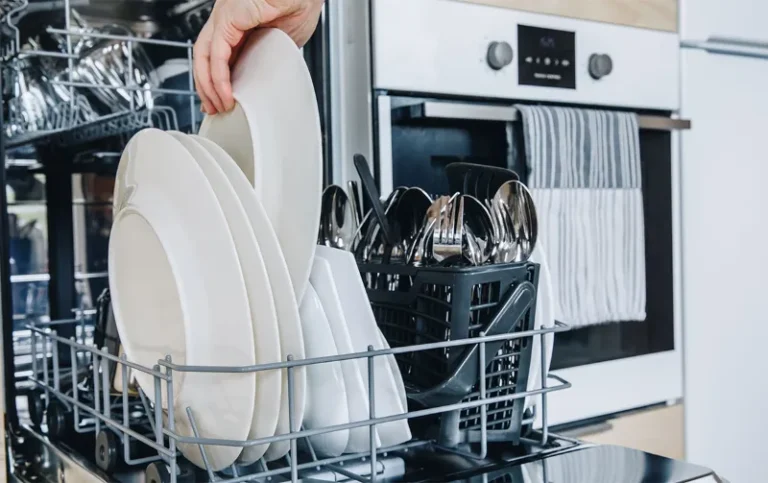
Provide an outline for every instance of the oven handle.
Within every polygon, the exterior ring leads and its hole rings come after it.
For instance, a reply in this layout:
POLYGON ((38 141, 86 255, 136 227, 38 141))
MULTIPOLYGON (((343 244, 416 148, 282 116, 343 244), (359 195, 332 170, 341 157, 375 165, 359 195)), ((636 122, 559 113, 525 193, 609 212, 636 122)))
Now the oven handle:
MULTIPOLYGON (((517 108, 509 106, 454 102, 444 102, 428 101, 412 105, 399 107, 392 110, 392 122, 425 119, 463 120, 499 122, 515 122, 520 120, 520 114, 517 108)), ((641 129, 669 131, 690 129, 692 123, 688 120, 671 118, 662 116, 638 115, 638 124, 641 129)))
POLYGON ((729 37, 711 36, 704 41, 684 40, 680 43, 681 47, 702 50, 713 54, 730 55, 763 59, 768 59, 768 44, 767 42, 729 37))

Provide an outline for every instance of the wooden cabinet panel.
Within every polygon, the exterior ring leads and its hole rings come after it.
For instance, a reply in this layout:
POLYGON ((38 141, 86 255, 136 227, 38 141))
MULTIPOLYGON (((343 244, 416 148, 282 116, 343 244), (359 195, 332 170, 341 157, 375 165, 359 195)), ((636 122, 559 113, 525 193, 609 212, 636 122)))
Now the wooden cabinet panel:
POLYGON ((672 406, 644 411, 624 416, 608 421, 609 429, 590 434, 579 435, 580 440, 597 444, 617 445, 640 450, 674 459, 683 460, 685 456, 684 445, 684 418, 682 405, 672 406))
POLYGON ((667 31, 678 31, 678 0, 457 0, 471 3, 475 3, 541 13, 604 22, 667 31))

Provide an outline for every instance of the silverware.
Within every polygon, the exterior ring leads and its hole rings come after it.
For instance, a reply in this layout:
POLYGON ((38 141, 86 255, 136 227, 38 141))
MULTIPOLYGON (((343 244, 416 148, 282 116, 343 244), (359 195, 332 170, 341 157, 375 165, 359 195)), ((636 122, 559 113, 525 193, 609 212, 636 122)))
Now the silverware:
POLYGON ((485 264, 491 258, 495 244, 493 219, 487 208, 476 197, 469 195, 462 195, 462 199, 464 204, 464 218, 465 238, 464 242, 465 256, 470 263, 477 266, 485 264))
POLYGON ((379 227, 383 232, 385 242, 391 246, 394 242, 394 235, 390 227, 385 213, 380 200, 378 189, 377 189, 366 158, 360 154, 355 154, 353 161, 355 166, 361 179, 365 193, 368 197, 374 213, 377 219, 379 227))
POLYGON ((352 207, 353 213, 355 217, 356 224, 359 226, 363 223, 363 216, 362 205, 358 188, 358 185, 356 181, 348 181, 348 194, 352 207))
POLYGON ((534 202, 530 193, 526 186, 518 181, 510 181, 503 184, 498 190, 493 199, 493 205, 498 212, 500 224, 504 231, 499 248, 499 258, 501 262, 523 262, 528 260, 535 247, 538 233, 538 225, 534 202))
POLYGON ((352 205, 347 195, 341 187, 334 185, 330 185, 324 191, 322 197, 320 231, 320 243, 335 248, 345 250, 350 250, 353 239, 357 231, 357 225, 352 205))
MULTIPOLYGON (((393 258, 400 261, 405 255, 399 247, 398 233, 393 227, 394 221, 392 217, 395 208, 400 198, 401 194, 405 192, 407 188, 403 187, 398 187, 393 190, 383 202, 383 214, 391 231, 389 240, 386 236, 380 224, 375 223, 378 218, 370 215, 367 229, 364 234, 362 250, 364 260, 369 261, 374 257, 379 257, 387 263, 393 258)), ((375 216, 377 211, 371 210, 375 216)))
POLYGON ((451 197, 441 197, 439 209, 440 214, 436 225, 432 235, 432 243, 431 258, 438 263, 442 263, 447 260, 462 254, 463 224, 463 204, 460 197, 456 194, 451 197))
POLYGON ((432 198, 422 189, 417 187, 413 187, 405 190, 400 196, 399 200, 392 210, 392 218, 397 227, 400 249, 404 255, 412 252, 412 247, 418 235, 428 209, 432 203, 432 198))
POLYGON ((434 202, 428 208, 420 229, 416 236, 406 257, 407 262, 416 266, 423 266, 428 261, 429 255, 428 246, 430 241, 432 241, 437 224, 442 215, 442 211, 446 204, 451 198, 446 196, 436 197, 434 202))

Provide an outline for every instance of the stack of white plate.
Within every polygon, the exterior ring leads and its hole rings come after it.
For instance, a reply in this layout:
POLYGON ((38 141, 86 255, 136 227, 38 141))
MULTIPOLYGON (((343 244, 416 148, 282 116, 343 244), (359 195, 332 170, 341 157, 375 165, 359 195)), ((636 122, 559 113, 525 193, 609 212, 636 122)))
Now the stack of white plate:
MULTIPOLYGON (((198 136, 147 129, 136 134, 126 146, 117 173, 114 201, 115 218, 109 247, 110 281, 114 312, 124 350, 129 360, 151 368, 168 355, 174 363, 198 366, 243 366, 332 355, 387 347, 375 322, 351 254, 327 249, 315 256, 320 207, 322 158, 319 119, 313 85, 302 56, 290 38, 279 30, 261 29, 249 37, 231 77, 237 105, 233 112, 206 117, 198 136)), ((172 385, 175 432, 193 437, 191 414, 200 437, 242 441, 289 433, 291 418, 295 428, 312 429, 368 419, 369 384, 366 360, 297 367, 293 373, 293 418, 289 417, 287 370, 240 373, 174 372, 172 385)), ((367 429, 343 430, 310 438, 315 451, 328 456, 369 449, 371 444, 391 446, 411 439, 407 421, 379 425, 372 439, 367 429)), ((382 417, 407 411, 402 379, 393 358, 375 358, 375 417, 382 417)), ((206 446, 206 456, 214 472, 229 466, 283 458, 290 450, 288 440, 260 446, 206 446)), ((157 390, 154 376, 137 371, 134 377, 152 402, 168 409, 167 388, 164 383, 157 390)), ((198 445, 179 445, 187 459, 202 467, 203 459, 198 445)))

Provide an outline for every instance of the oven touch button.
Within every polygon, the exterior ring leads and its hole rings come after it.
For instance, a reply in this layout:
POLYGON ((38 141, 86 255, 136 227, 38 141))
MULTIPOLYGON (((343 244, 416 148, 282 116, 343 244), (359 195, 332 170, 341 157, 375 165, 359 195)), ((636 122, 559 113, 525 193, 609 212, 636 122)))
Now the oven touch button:
POLYGON ((495 70, 500 70, 510 64, 514 57, 513 49, 509 43, 504 41, 492 42, 488 48, 487 57, 487 61, 490 67, 495 70))

